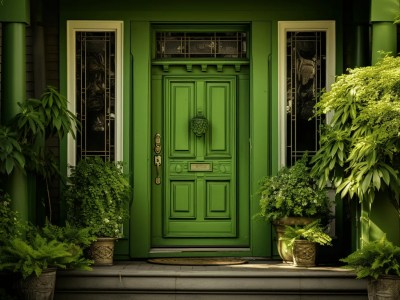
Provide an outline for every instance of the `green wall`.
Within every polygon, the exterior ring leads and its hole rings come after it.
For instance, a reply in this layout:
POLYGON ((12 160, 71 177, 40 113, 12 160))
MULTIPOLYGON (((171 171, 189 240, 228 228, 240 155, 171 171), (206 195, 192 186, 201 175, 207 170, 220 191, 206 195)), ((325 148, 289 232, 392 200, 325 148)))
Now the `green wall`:
MULTIPOLYGON (((111 1, 97 0, 93 1, 61 0, 60 9, 60 43, 61 91, 66 94, 66 20, 124 20, 123 92, 124 96, 124 161, 129 164, 134 192, 134 197, 131 210, 131 246, 121 247, 120 254, 135 257, 147 257, 150 246, 150 197, 151 183, 150 164, 152 157, 150 123, 151 28, 152 24, 176 23, 181 24, 195 23, 218 24, 222 23, 235 24, 248 24, 251 29, 251 48, 250 121, 251 150, 250 171, 251 192, 249 196, 251 215, 256 214, 258 207, 258 199, 256 193, 258 186, 258 180, 262 177, 276 172, 278 168, 278 154, 280 150, 278 143, 278 71, 277 20, 337 20, 337 70, 339 74, 342 70, 341 29, 341 1, 331 0, 320 0, 260 1, 256 0, 244 1, 232 0, 184 2, 179 0, 166 1, 162 0, 134 1, 115 0, 111 1)), ((262 221, 251 218, 251 251, 245 255, 258 256, 272 256, 274 246, 271 240, 272 227, 262 221)), ((66 167, 66 142, 63 143, 62 165, 66 167)))

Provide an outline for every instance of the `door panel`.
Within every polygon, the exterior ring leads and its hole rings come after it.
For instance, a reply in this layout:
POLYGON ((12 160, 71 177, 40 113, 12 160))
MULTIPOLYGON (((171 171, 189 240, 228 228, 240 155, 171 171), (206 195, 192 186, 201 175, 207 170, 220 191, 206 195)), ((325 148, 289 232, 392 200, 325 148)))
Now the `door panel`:
POLYGON ((167 88, 169 93, 168 104, 166 107, 166 128, 168 133, 169 141, 171 141, 169 154, 175 157, 182 157, 191 158, 195 157, 195 140, 188 129, 189 125, 188 120, 189 122, 190 117, 194 115, 195 105, 195 82, 171 82, 167 88))
POLYGON ((212 124, 207 141, 207 157, 232 157, 231 149, 232 139, 235 133, 234 106, 236 105, 235 100, 235 95, 232 95, 232 90, 231 85, 234 83, 228 82, 206 82, 207 96, 206 101, 207 111, 211 125, 212 124))
MULTIPOLYGON (((238 115, 242 121, 248 122, 246 115, 247 107, 241 114, 237 110, 238 106, 249 107, 246 103, 239 105, 237 97, 237 84, 238 76, 208 76, 200 75, 183 76, 169 75, 157 76, 153 75, 153 91, 153 119, 152 124, 153 132, 161 133, 163 146, 161 177, 161 184, 157 185, 153 183, 152 216, 152 247, 201 247, 248 246, 248 198, 242 196, 248 189, 248 171, 244 170, 243 175, 239 175, 237 171, 238 159, 237 155, 238 115), (190 120, 200 113, 209 121, 208 131, 201 137, 195 136, 190 127, 190 120), (238 178, 242 178, 243 188, 239 191, 238 178)), ((247 149, 242 158, 248 159, 247 149)), ((249 137, 247 132, 243 137, 249 137)))
POLYGON ((235 173, 225 171, 234 169, 235 161, 233 156, 235 145, 230 145, 234 139, 236 125, 234 116, 236 107, 235 82, 234 78, 221 79, 199 78, 187 79, 166 77, 164 82, 166 90, 165 101, 165 124, 167 129, 165 133, 166 143, 171 140, 170 151, 165 153, 165 172, 166 208, 163 216, 165 237, 213 237, 236 236, 236 208, 235 173), (191 131, 190 120, 199 113, 203 114, 209 121, 209 130, 205 135, 198 137, 191 131), (176 207, 182 208, 182 213, 178 213, 176 207))

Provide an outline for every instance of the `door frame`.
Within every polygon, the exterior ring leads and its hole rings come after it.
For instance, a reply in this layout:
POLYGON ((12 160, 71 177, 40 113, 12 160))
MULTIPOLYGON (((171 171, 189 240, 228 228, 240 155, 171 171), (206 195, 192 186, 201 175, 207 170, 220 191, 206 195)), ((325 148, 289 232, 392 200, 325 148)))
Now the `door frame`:
MULTIPOLYGON (((272 64, 272 26, 270 21, 255 21, 250 24, 251 39, 249 44, 250 54, 250 128, 250 138, 249 142, 250 152, 249 166, 250 170, 250 248, 240 252, 230 251, 213 253, 217 255, 271 257, 272 241, 272 232, 270 224, 251 217, 258 212, 258 181, 263 177, 271 174, 274 160, 270 157, 277 155, 277 133, 272 131, 275 113, 270 113, 277 110, 276 104, 271 102, 272 97, 276 95, 276 89, 271 90, 275 80, 272 79, 272 73, 277 74, 277 66, 272 64)), ((132 120, 130 126, 132 126, 131 149, 132 153, 133 201, 131 206, 130 237, 130 255, 134 258, 140 258, 163 255, 168 257, 169 253, 157 254, 150 253, 151 245, 151 169, 153 138, 150 125, 151 117, 151 60, 152 24, 146 21, 132 21, 130 31, 130 44, 132 75, 132 120)), ((182 256, 195 254, 183 252, 182 256)))

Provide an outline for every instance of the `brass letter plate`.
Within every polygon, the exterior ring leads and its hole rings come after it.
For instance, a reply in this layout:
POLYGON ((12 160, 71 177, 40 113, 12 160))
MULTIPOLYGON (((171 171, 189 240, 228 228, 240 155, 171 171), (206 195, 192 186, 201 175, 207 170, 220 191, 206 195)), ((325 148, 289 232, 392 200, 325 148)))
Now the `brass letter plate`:
POLYGON ((210 162, 207 162, 203 163, 189 163, 189 171, 200 172, 211 172, 212 170, 212 163, 210 162))

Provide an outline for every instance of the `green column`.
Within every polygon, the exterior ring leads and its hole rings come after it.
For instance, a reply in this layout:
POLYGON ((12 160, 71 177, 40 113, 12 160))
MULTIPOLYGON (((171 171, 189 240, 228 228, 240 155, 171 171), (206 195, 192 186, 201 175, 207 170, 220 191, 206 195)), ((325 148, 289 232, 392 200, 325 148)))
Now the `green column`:
POLYGON ((2 72, 2 98, 3 104, 2 111, 2 123, 6 123, 19 112, 18 102, 24 101, 26 98, 26 54, 25 31, 26 24, 22 23, 3 23, 2 72))
POLYGON ((397 34, 397 26, 393 23, 395 18, 400 11, 399 0, 371 0, 370 20, 372 27, 372 64, 376 63, 380 56, 378 52, 379 51, 391 52, 394 56, 396 54, 397 34))
MULTIPOLYGON (((398 213, 386 195, 377 193, 374 202, 370 208, 367 203, 363 203, 361 207, 361 237, 362 241, 371 241, 379 239, 385 234, 389 240, 400 246, 400 221, 398 213)), ((372 55, 371 64, 375 64, 381 56, 378 51, 390 52, 395 56, 397 49, 397 30, 396 26, 393 22, 400 9, 398 0, 371 0, 371 12, 370 21, 372 25, 372 55)))
MULTIPOLYGON (((23 102, 26 98, 26 60, 25 23, 3 23, 2 68, 2 95, 1 122, 6 123, 16 115, 19 111, 18 102, 23 102)), ((7 189, 11 196, 14 209, 19 212, 23 220, 28 220, 29 206, 27 184, 27 177, 21 170, 15 169, 8 179, 7 189)))
POLYGON ((381 56, 379 53, 379 51, 391 52, 392 55, 395 55, 397 50, 397 27, 393 23, 393 19, 392 21, 372 22, 372 64, 375 64, 381 56))

